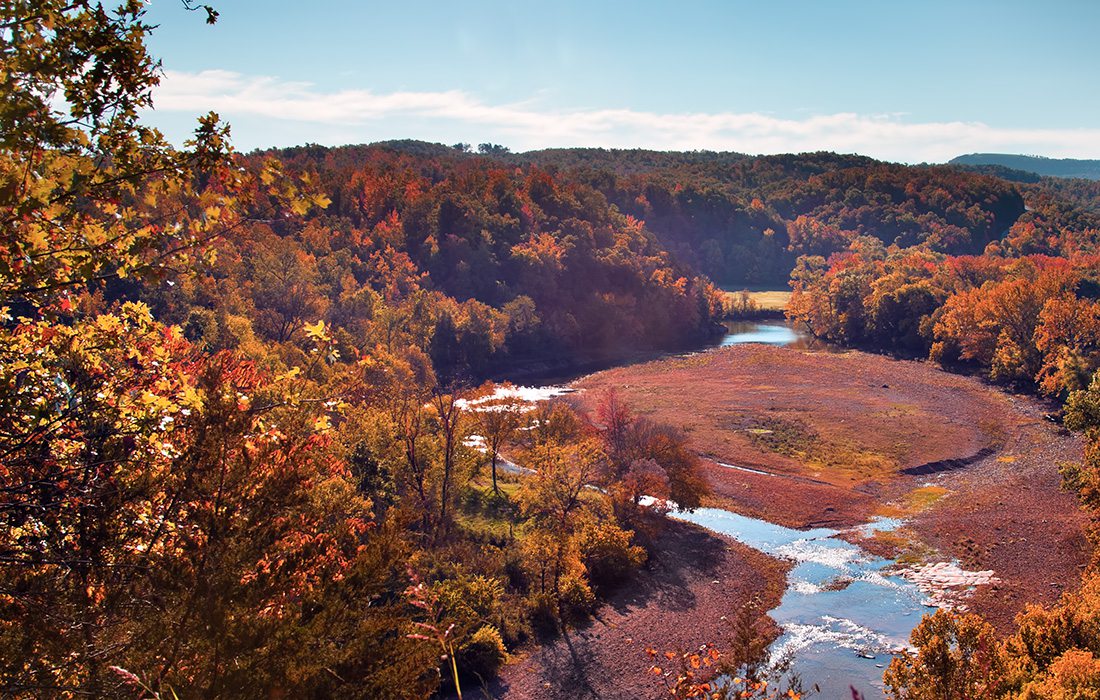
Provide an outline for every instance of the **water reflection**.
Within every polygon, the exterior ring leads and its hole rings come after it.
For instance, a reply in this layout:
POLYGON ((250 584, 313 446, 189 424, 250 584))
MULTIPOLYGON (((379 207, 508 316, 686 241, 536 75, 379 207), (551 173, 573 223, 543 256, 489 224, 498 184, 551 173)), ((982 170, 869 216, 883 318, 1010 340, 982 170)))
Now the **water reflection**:
POLYGON ((757 343, 801 349, 819 350, 828 349, 828 345, 787 322, 777 320, 773 321, 726 321, 727 333, 717 345, 721 347, 749 343, 757 343))

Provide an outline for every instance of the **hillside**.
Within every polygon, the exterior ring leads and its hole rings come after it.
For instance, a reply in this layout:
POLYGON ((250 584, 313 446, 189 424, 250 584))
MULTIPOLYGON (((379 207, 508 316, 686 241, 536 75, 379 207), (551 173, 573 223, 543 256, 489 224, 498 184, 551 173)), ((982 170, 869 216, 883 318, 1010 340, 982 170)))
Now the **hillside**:
POLYGON ((1065 178, 1080 178, 1100 181, 1100 160, 1078 159, 1056 159, 1037 156, 987 153, 974 153, 959 156, 951 160, 948 164, 973 166, 990 165, 1001 166, 1016 170, 1034 173, 1038 175, 1065 178))

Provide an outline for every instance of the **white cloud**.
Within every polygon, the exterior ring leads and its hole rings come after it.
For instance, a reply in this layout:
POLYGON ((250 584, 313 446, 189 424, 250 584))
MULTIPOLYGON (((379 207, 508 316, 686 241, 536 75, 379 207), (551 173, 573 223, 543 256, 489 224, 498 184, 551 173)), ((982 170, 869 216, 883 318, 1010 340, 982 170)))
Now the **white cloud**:
MULTIPOLYGON (((481 140, 501 141, 517 151, 549 147, 590 146, 687 150, 695 149, 726 150, 755 154, 825 150, 860 153, 884 159, 911 162, 939 162, 967 152, 1037 153, 1053 157, 1086 157, 1100 155, 1100 129, 1026 129, 993 127, 979 122, 907 122, 902 114, 863 115, 843 113, 788 119, 757 113, 657 113, 625 109, 541 110, 532 102, 492 106, 462 91, 377 93, 356 88, 323 93, 312 84, 218 70, 193 73, 168 71, 155 95, 156 112, 200 113, 213 110, 232 120, 252 117, 280 122, 282 138, 297 138, 297 143, 323 141, 315 136, 322 132, 333 145, 344 134, 362 134, 364 125, 385 138, 401 137, 440 140, 440 134, 469 133, 481 140), (400 131, 415 122, 418 134, 400 131)), ((288 143, 266 143, 262 134, 251 134, 248 140, 259 145, 292 145, 288 143)))

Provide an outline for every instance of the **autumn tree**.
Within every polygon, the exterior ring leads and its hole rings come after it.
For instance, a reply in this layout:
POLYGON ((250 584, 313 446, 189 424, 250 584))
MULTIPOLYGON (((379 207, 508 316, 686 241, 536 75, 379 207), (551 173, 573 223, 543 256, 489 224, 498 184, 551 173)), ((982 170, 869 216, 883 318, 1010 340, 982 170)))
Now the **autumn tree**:
POLYGON ((440 507, 439 522, 444 529, 448 528, 451 515, 449 508, 454 495, 454 483, 457 477, 460 442, 462 437, 459 433, 459 422, 463 413, 461 398, 454 393, 448 393, 436 387, 433 393, 432 405, 435 410, 435 417, 438 427, 438 438, 441 445, 440 507))
POLYGON ((1049 299, 1041 310, 1034 336, 1035 347, 1042 359, 1036 378, 1041 390, 1047 394, 1062 395, 1085 388, 1090 377, 1100 366, 1100 303, 1092 299, 1085 299, 1067 294, 1049 299))
MULTIPOLYGON (((493 398, 490 393, 488 400, 479 400, 473 410, 473 416, 479 432, 485 440, 485 447, 489 458, 492 483, 494 493, 500 494, 497 479, 497 471, 501 448, 510 441, 520 425, 522 412, 521 407, 507 397, 493 398)), ((493 392, 494 387, 490 384, 486 389, 493 392)))
POLYGON ((930 616, 926 616, 913 632, 910 639, 917 651, 904 653, 893 660, 883 676, 889 695, 896 700, 946 700, 950 698, 997 697, 1004 684, 1004 663, 996 636, 991 626, 976 615, 966 614, 960 615, 941 610, 930 616))
POLYGON ((934 328, 935 340, 932 350, 932 359, 972 361, 989 368, 990 378, 1003 381, 1032 381, 1040 370, 1041 360, 1034 338, 1042 311, 1048 300, 1063 293, 1069 281, 1068 276, 1060 270, 1032 271, 1024 267, 1013 278, 998 282, 989 281, 979 287, 954 295, 947 300, 934 328))
MULTIPOLYGON (((8 3, 0 12, 4 43, 3 140, 0 144, 0 218, 2 222, 0 361, 0 530, 0 686, 4 695, 133 695, 127 684, 138 677, 154 692, 211 697, 287 692, 299 695, 350 683, 377 688, 383 669, 349 659, 348 639, 366 629, 393 638, 408 621, 408 611, 378 599, 391 585, 386 579, 401 548, 391 535, 374 540, 370 501, 357 494, 339 447, 328 434, 330 406, 311 397, 310 380, 291 371, 276 378, 232 354, 209 356, 183 338, 180 328, 159 324, 140 301, 110 305, 99 293, 106 282, 168 275, 204 254, 204 244, 246 223, 251 207, 287 206, 298 215, 324 199, 305 194, 272 163, 247 170, 236 161, 215 116, 205 117, 186 150, 176 151, 138 120, 160 73, 145 48, 144 4, 127 1, 111 12, 94 3, 8 3), (368 615, 347 616, 348 603, 368 615)), ((424 675, 424 658, 397 665, 407 684, 424 675)))
POLYGON ((584 510, 584 493, 598 473, 603 454, 601 446, 593 438, 579 442, 563 443, 545 440, 530 456, 528 463, 536 472, 524 482, 519 497, 524 513, 533 520, 535 528, 524 540, 529 566, 535 571, 540 583, 540 592, 553 596, 562 612, 588 612, 595 600, 585 576, 577 535, 584 510))
POLYGON ((651 497, 662 503, 669 501, 678 509, 687 510, 699 507, 708 489, 698 458, 689 448, 683 434, 674 428, 635 416, 615 390, 609 390, 597 402, 594 417, 608 456, 607 469, 601 478, 616 497, 622 517, 629 517, 629 511, 622 506, 636 507, 644 497, 651 497))
POLYGON ((416 511, 423 530, 429 531, 434 527, 437 504, 435 492, 435 447, 430 438, 430 409, 435 379, 428 356, 411 346, 400 353, 391 353, 380 347, 362 361, 362 379, 357 385, 362 403, 376 408, 383 414, 378 436, 378 450, 394 467, 399 493, 406 496, 411 492, 415 499, 416 511))
POLYGON ((259 238, 255 243, 251 261, 251 291, 256 310, 256 321, 267 337, 278 342, 289 341, 308 322, 323 318, 329 302, 321 294, 319 287, 319 274, 315 258, 291 240, 270 234, 259 238))

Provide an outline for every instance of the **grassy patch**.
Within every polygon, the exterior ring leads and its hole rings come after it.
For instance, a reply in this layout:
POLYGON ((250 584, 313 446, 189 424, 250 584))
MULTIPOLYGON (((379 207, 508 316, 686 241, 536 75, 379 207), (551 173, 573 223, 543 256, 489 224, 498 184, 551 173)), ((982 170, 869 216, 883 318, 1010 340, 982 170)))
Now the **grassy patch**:
POLYGON ((791 291, 787 290, 769 290, 767 291, 754 291, 749 293, 749 298, 756 303, 757 307, 764 310, 773 310, 780 311, 785 310, 791 296, 791 291))
POLYGON ((764 418, 752 417, 740 424, 739 428, 756 448, 794 458, 819 471, 842 475, 852 479, 872 478, 891 473, 896 469, 896 462, 889 457, 859 448, 854 442, 847 440, 831 440, 823 437, 807 424, 801 421, 769 416, 764 418))
POLYGON ((789 302, 792 293, 787 290, 762 290, 758 291, 740 290, 722 290, 721 295, 721 302, 727 318, 748 320, 753 319, 781 317, 789 302))
POLYGON ((900 565, 912 565, 920 563, 928 559, 935 551, 917 540, 905 527, 890 531, 875 531, 870 538, 870 548, 878 554, 892 558, 900 565))
POLYGON ((908 493, 899 501, 883 505, 877 510, 878 514, 888 517, 905 518, 919 513, 929 509, 949 493, 948 489, 938 486, 931 485, 918 488, 908 493))
POLYGON ((950 492, 945 488, 938 486, 926 486, 917 489, 911 492, 905 497, 905 501, 907 509, 910 513, 914 513, 926 510, 931 507, 950 492))
POLYGON ((721 292, 723 299, 727 304, 737 304, 741 302, 743 295, 747 295, 749 302, 757 309, 767 311, 784 311, 791 297, 791 291, 787 289, 782 290, 725 290, 721 292))
POLYGON ((745 431, 752 443, 758 448, 797 458, 805 458, 819 443, 819 435, 804 423, 775 417, 764 418, 751 418, 741 429, 745 431))
POLYGON ((519 512, 515 497, 520 485, 515 482, 498 479, 500 494, 494 493, 490 479, 486 476, 480 476, 469 483, 459 496, 455 520, 457 525, 474 539, 490 542, 503 542, 512 538, 519 519, 519 512))

